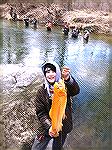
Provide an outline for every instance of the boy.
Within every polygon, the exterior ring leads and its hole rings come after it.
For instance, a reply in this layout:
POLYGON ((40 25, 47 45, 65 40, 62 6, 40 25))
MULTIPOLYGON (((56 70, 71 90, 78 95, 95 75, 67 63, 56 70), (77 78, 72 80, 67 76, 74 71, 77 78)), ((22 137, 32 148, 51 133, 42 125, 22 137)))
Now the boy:
POLYGON ((53 138, 53 141, 52 150, 61 150, 63 146, 68 133, 71 132, 72 128, 72 112, 71 101, 70 97, 73 96, 74 96, 79 93, 80 90, 78 84, 75 80, 70 74, 70 70, 68 67, 64 67, 61 72, 59 67, 57 63, 55 62, 49 62, 42 66, 42 70, 44 74, 45 78, 45 82, 42 87, 38 90, 37 95, 35 102, 36 106, 36 112, 37 116, 40 121, 42 125, 42 129, 39 134, 35 137, 35 140, 32 147, 32 150, 45 150, 50 140, 53 138), (55 82, 59 82, 61 78, 61 75, 64 79, 65 85, 67 89, 67 101, 65 113, 66 116, 62 123, 63 124, 62 129, 63 130, 59 132, 59 136, 55 137, 55 133, 51 132, 50 127, 51 129, 51 121, 49 115, 49 113, 52 103, 53 88, 55 82))

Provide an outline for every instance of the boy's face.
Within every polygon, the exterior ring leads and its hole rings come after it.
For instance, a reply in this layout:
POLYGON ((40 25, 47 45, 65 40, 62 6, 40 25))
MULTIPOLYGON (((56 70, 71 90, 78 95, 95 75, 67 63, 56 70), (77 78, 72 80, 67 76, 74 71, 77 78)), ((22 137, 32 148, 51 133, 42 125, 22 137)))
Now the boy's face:
POLYGON ((52 71, 49 67, 49 69, 47 69, 46 74, 46 78, 48 82, 52 84, 53 83, 55 82, 56 78, 56 72, 52 71))

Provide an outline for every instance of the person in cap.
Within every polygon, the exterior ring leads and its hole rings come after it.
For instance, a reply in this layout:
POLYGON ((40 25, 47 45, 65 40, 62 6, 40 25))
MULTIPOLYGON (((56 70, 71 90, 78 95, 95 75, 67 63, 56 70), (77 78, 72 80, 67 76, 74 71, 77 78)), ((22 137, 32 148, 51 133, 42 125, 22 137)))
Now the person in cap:
POLYGON ((87 30, 84 30, 83 37, 83 39, 84 43, 88 43, 89 38, 90 34, 91 33, 87 30))
POLYGON ((59 65, 55 62, 48 62, 42 66, 42 70, 45 78, 45 81, 42 87, 38 90, 37 95, 35 100, 36 108, 36 113, 37 117, 41 124, 41 128, 39 128, 39 129, 36 136, 31 150, 45 150, 50 140, 53 139, 52 150, 61 150, 63 146, 66 139, 68 133, 72 131, 73 126, 72 125, 72 109, 71 98, 69 97, 73 96, 72 97, 78 94, 79 94, 80 89, 78 84, 75 79, 71 76, 70 71, 71 70, 67 67, 63 67, 62 72, 60 70, 59 65), (59 82, 63 76, 64 80, 64 82, 67 89, 67 102, 65 112, 66 117, 65 118, 63 121, 62 131, 59 132, 59 136, 55 137, 55 133, 51 132, 50 133, 51 124, 51 120, 49 114, 49 112, 51 108, 52 102, 53 88, 55 82, 59 82))

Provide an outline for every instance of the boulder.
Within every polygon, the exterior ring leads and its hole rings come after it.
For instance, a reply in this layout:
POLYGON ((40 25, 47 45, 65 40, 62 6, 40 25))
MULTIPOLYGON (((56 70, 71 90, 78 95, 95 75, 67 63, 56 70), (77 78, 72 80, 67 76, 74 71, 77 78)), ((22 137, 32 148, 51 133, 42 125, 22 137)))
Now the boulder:
POLYGON ((35 111, 34 99, 35 99, 38 88, 43 84, 43 76, 41 70, 37 67, 23 66, 20 64, 18 65, 2 65, 0 71, 1 69, 0 79, 2 83, 1 97, 2 99, 0 107, 0 129, 3 129, 2 140, 0 141, 0 145, 2 145, 2 150, 7 150, 5 149, 10 148, 12 150, 16 148, 20 149, 24 149, 30 150, 31 148, 32 142, 36 133, 37 130, 40 126, 37 119, 35 111))

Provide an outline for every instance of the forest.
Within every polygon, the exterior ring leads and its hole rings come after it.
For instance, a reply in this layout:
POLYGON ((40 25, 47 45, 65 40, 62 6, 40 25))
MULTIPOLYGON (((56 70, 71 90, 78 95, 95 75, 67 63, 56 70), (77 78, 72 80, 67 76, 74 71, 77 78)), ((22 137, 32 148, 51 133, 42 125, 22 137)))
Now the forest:
POLYGON ((76 9, 82 10, 80 9, 90 9, 96 11, 94 10, 99 11, 112 12, 112 1, 110 0, 13 0, 14 1, 10 0, 2 0, 1 2, 0 0, 0 4, 9 3, 15 3, 17 6, 19 2, 20 3, 27 3, 25 4, 30 3, 34 4, 39 3, 45 3, 49 4, 54 3, 59 5, 63 5, 61 6, 65 5, 66 7, 67 9, 68 7, 68 11, 76 9))

